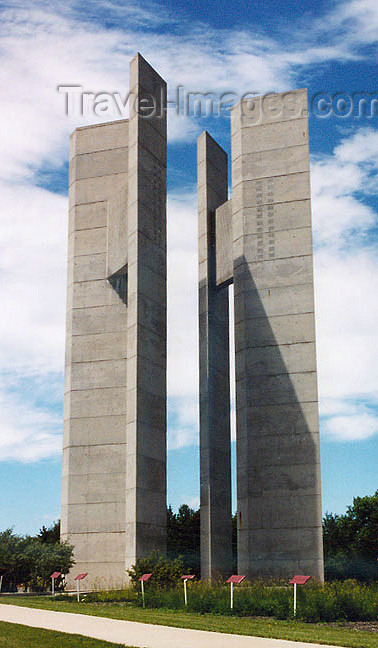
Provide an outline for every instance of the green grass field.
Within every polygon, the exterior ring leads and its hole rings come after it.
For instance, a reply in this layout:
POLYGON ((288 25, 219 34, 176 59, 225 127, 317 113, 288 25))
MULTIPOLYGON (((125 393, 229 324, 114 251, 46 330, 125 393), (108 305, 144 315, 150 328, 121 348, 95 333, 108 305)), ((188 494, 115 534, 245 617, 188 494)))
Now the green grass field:
POLYGON ((118 644, 110 643, 78 635, 73 635, 15 624, 10 623, 0 622, 0 648, 42 648, 73 648, 126 648, 123 644, 118 644))
MULTIPOLYGON (((79 613, 118 619, 177 627, 181 627, 229 633, 325 644, 355 648, 378 648, 378 633, 360 630, 322 623, 306 623, 298 621, 282 621, 271 618, 262 618, 227 616, 195 613, 162 609, 143 609, 123 603, 77 603, 74 599, 70 601, 60 601, 49 598, 33 597, 24 598, 16 597, 0 597, 0 603, 14 604, 41 609, 46 609, 64 612, 79 613)), ((4 645, 14 646, 13 644, 0 644, 0 648, 4 645)), ((23 648, 28 644, 22 643, 23 648)))

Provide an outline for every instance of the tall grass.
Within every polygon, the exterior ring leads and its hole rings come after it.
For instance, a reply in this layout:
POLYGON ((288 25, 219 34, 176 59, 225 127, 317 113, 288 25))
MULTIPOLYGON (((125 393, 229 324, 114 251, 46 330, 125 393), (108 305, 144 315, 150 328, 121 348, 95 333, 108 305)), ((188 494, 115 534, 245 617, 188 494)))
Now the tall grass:
MULTIPOLYGON (((230 610, 230 588, 223 585, 213 586, 201 582, 188 584, 188 611, 200 613, 210 613, 218 615, 259 616, 274 617, 278 619, 293 619, 293 588, 285 584, 268 585, 262 582, 247 583, 234 588, 234 609, 230 610)), ((308 622, 345 620, 354 621, 378 621, 378 585, 364 585, 351 580, 324 584, 310 583, 298 588, 297 597, 297 618, 308 622)), ((179 610, 184 609, 183 585, 166 590, 155 586, 151 582, 146 585, 145 595, 146 607, 179 610)), ((125 603, 142 606, 141 594, 131 589, 123 592, 105 592, 88 594, 85 600, 91 602, 125 603)))

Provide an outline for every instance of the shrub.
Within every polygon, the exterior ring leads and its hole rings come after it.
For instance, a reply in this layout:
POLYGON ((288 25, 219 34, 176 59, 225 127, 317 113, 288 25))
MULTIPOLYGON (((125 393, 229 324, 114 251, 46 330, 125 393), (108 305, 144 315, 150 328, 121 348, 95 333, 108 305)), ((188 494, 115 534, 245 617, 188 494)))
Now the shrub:
POLYGON ((155 588, 168 589, 174 587, 179 583, 181 576, 185 572, 183 561, 181 557, 171 560, 158 551, 153 551, 148 557, 137 559, 136 565, 133 565, 131 569, 127 571, 134 586, 138 584, 138 579, 145 573, 153 573, 149 587, 155 588))

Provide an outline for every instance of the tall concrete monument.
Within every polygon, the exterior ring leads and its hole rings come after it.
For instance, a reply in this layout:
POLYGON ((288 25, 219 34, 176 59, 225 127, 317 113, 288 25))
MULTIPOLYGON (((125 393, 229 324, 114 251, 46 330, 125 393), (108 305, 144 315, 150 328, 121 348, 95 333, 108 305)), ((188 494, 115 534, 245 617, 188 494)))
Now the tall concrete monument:
POLYGON ((232 110, 232 198, 227 201, 227 155, 207 132, 198 139, 200 395, 201 483, 201 554, 202 578, 229 574, 231 569, 231 515, 229 338, 228 285, 234 283, 236 402, 238 572, 253 577, 288 577, 300 572, 323 580, 322 529, 320 487, 317 378, 316 368, 307 103, 307 91, 300 90, 289 93, 243 101, 232 110))
POLYGON ((62 537, 74 545, 75 572, 88 572, 89 586, 120 587, 125 583, 126 569, 154 549, 165 550, 166 536, 166 83, 139 54, 130 62, 130 119, 76 129, 71 137, 69 206, 68 288, 66 350, 66 366, 62 495, 62 537))
MULTIPOLYGON (((228 199, 227 154, 206 132, 198 140, 201 510, 201 566, 203 579, 229 575, 232 568, 231 504, 230 373, 229 286, 233 283, 235 332, 238 572, 253 577, 288 577, 301 572, 323 580, 318 418, 307 106, 306 90, 242 101, 232 111, 232 197, 228 199)), ((166 83, 139 54, 130 62, 130 119, 79 128, 72 134, 70 157, 68 279, 62 497, 62 538, 74 544, 75 572, 88 572, 88 587, 123 587, 127 568, 156 548, 165 551, 166 535, 166 83)))

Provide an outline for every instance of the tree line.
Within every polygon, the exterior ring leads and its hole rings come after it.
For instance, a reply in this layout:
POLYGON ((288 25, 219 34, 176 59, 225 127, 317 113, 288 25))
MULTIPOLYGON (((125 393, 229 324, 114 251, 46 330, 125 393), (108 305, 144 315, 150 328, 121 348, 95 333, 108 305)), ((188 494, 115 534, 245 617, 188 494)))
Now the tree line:
MULTIPOLYGON (((23 586, 33 591, 44 591, 51 586, 51 574, 56 571, 66 574, 74 564, 73 555, 73 548, 70 544, 60 542, 60 522, 55 522, 50 528, 43 526, 37 536, 22 536, 15 534, 10 528, 0 533, 0 573, 3 577, 2 582, 2 591, 16 591, 18 586, 23 586)), ((58 590, 64 582, 61 576, 55 584, 58 590)))
MULTIPOLYGON (((372 496, 356 497, 344 515, 326 514, 323 519, 323 538, 326 580, 341 580, 352 578, 367 582, 378 579, 378 491, 372 496)), ((34 591, 42 591, 49 588, 51 573, 55 571, 67 573, 74 564, 73 548, 70 544, 60 542, 60 525, 57 521, 50 528, 42 527, 37 536, 18 536, 10 528, 0 533, 0 575, 3 574, 3 591, 16 591, 17 585, 22 584, 34 591)), ((200 577, 200 510, 193 509, 184 503, 175 514, 171 506, 167 510, 167 557, 172 561, 180 559, 180 563, 176 563, 200 577)), ((235 515, 232 519, 233 573, 237 572, 237 528, 235 515)), ((61 578, 57 583, 58 589, 62 582, 61 578)))
MULTIPOLYGON (((372 496, 356 497, 344 515, 338 515, 327 512, 323 519, 323 540, 326 580, 343 580, 349 578, 354 578, 363 581, 370 581, 378 579, 378 491, 372 496)), ((175 514, 170 506, 167 515, 168 525, 168 556, 172 559, 182 556, 186 567, 190 567, 196 575, 200 576, 200 510, 195 510, 183 504, 175 514)), ((237 572, 237 532, 236 515, 233 515, 232 522, 233 570, 237 572)))

